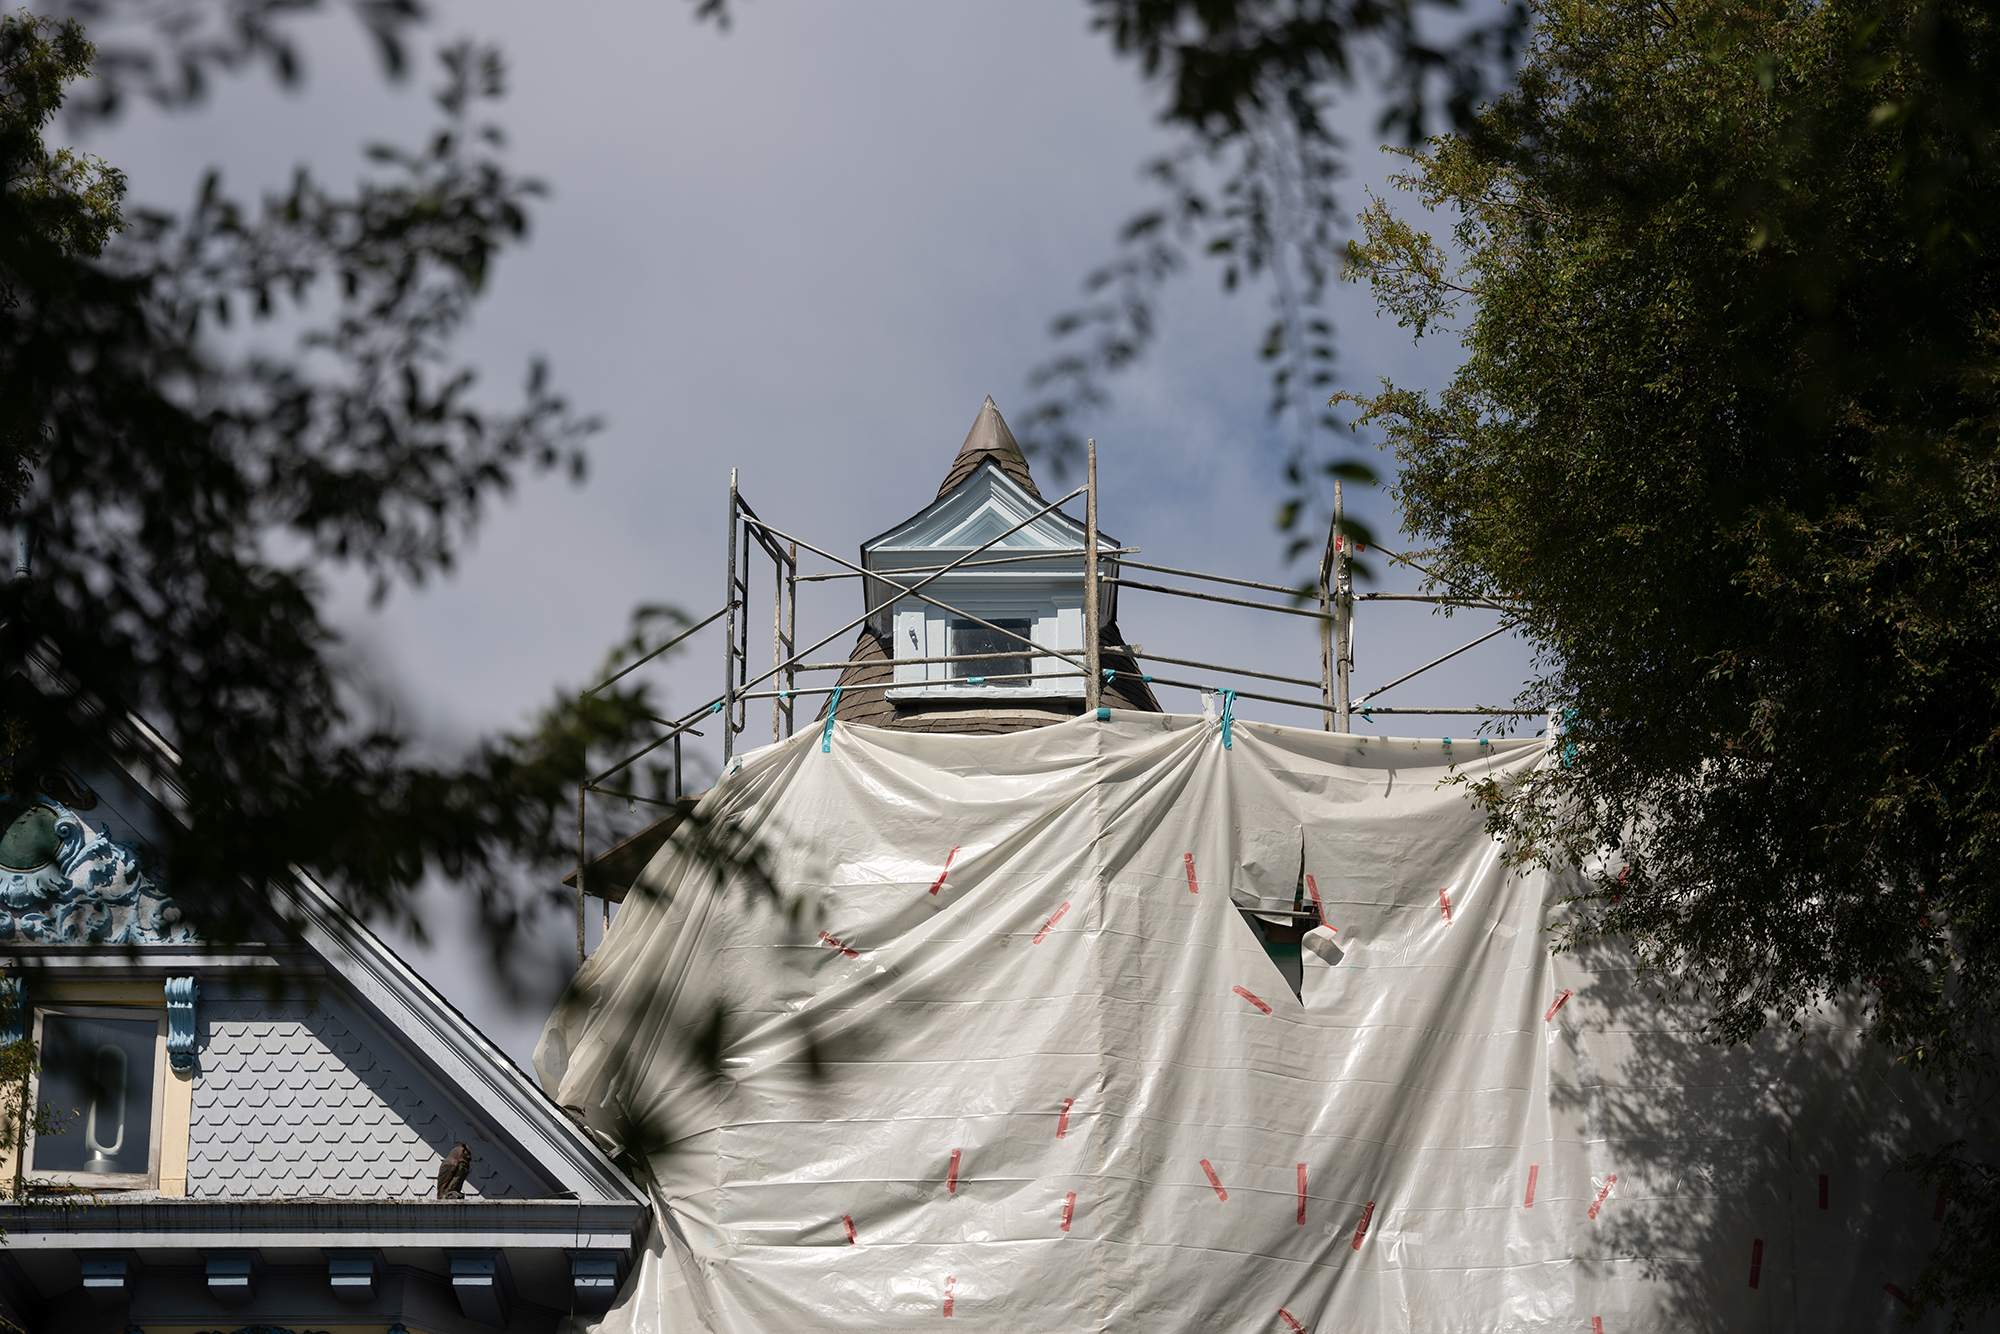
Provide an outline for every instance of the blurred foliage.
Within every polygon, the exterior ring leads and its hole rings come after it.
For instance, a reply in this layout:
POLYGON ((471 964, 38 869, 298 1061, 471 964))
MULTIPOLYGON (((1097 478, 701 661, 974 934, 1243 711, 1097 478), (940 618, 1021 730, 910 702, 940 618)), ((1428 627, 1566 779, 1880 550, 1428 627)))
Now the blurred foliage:
MULTIPOLYGON (((18 1203, 31 1199, 44 1204, 54 1197, 58 1203, 80 1203, 90 1193, 26 1175, 28 1147, 33 1138, 67 1133, 79 1117, 75 1109, 61 1109, 52 1104, 33 1102, 30 1094, 41 1065, 35 1041, 26 1037, 0 1043, 0 1144, 13 1163, 9 1174, 0 1178, 0 1200, 18 1203)), ((20 1329, 0 1315, 0 1327, 20 1329)), ((15 1009, 17 1002, 0 1002, 9 1012, 15 1009)), ((0 1228, 0 1243, 4 1243, 6 1232, 0 1228)))
MULTIPOLYGON (((1335 331, 1323 308, 1328 283, 1339 271, 1344 216, 1334 186, 1347 167, 1347 147, 1328 122, 1335 103, 1373 80, 1385 102, 1378 126, 1385 133, 1419 141, 1436 114, 1460 125, 1509 73, 1526 23, 1526 6, 1504 0, 1469 18, 1461 0, 1083 0, 1093 28, 1163 96, 1158 119, 1184 142, 1142 167, 1162 198, 1120 227, 1115 255, 1083 280, 1083 303, 1057 317, 1051 329, 1062 347, 1029 377, 1040 398, 1013 421, 1025 449, 1048 459, 1059 476, 1082 460, 1082 419, 1107 401, 1109 380, 1142 358, 1156 338, 1163 288, 1199 255, 1216 264, 1224 291, 1268 281, 1273 311, 1257 350, 1270 367, 1270 420, 1289 423, 1292 439, 1276 523, 1294 535, 1289 554, 1319 553, 1334 478, 1372 485, 1375 471, 1362 457, 1326 458, 1339 419, 1319 405, 1334 380, 1335 331)), ((727 26, 731 0, 691 0, 696 16, 727 26)))
POLYGON ((1163 198, 1121 227, 1116 256, 1085 278, 1085 301, 1054 322, 1065 349, 1039 366, 1031 378, 1044 395, 1019 421, 1022 437, 1062 462, 1078 456, 1080 416, 1105 401, 1107 380, 1143 355, 1154 340, 1163 285, 1199 255, 1216 264, 1224 291, 1267 282, 1273 311, 1257 351, 1270 366, 1268 410, 1273 423, 1287 423, 1292 436, 1277 524, 1295 534, 1290 553, 1318 552, 1333 478, 1371 483, 1375 474, 1362 458, 1328 458, 1338 418, 1321 406, 1335 376, 1336 334, 1323 306, 1329 280, 1338 274, 1346 217, 1334 185, 1346 170, 1349 150, 1329 122, 1338 99, 1367 90, 1383 99, 1380 132, 1416 141, 1438 115, 1460 125, 1509 73, 1526 18, 1521 4, 1493 3, 1469 17, 1458 0, 1087 0, 1093 24, 1163 97, 1158 119, 1184 142, 1144 167, 1163 198))
POLYGON ((1997 1232, 1989 1100, 1973 1092, 1995 1064, 1992 1021, 2000 987, 2000 477, 1994 456, 2000 415, 2000 68, 2000 31, 1988 6, 1947 0, 1714 3, 1588 2, 1540 10, 1517 89, 1414 159, 1401 185, 1455 216, 1453 255, 1376 200, 1349 260, 1389 312, 1419 333, 1457 326, 1468 356, 1449 388, 1434 397, 1389 385, 1360 403, 1397 446, 1408 527, 1431 542, 1440 583, 1527 599, 1522 621, 1540 656, 1524 699, 1563 705, 1565 764, 1487 800, 1515 858, 1603 866, 1561 939, 1628 938, 1664 984, 1713 1002, 1712 1038, 1730 1043, 1858 993, 1870 1029, 1905 1061, 1940 1078, 1976 1130, 1973 1156, 1924 1164, 1963 1182, 1919 1298, 1975 1313, 2000 1297, 1988 1250, 1983 1280, 1962 1265, 1997 1232))
MULTIPOLYGON (((0 481, 35 542, 33 574, 0 587, 7 768, 38 773, 61 757, 93 752, 130 765, 148 760, 124 713, 136 709, 176 753, 182 799, 170 881, 202 890, 187 903, 211 937, 243 933, 296 862, 336 886, 360 912, 412 921, 411 892, 433 871, 474 890, 495 949, 503 954, 548 892, 522 894, 523 873, 567 860, 577 783, 591 763, 659 734, 647 688, 634 684, 552 703, 522 730, 486 739, 450 763, 425 760, 322 618, 328 576, 361 574, 380 598, 448 570, 488 504, 528 472, 583 473, 582 443, 597 424, 570 408, 539 363, 528 368, 515 406, 498 409, 451 350, 499 255, 522 240, 538 185, 507 170, 499 131, 478 118, 504 86, 498 53, 463 43, 441 50, 436 127, 414 147, 373 146, 371 176, 343 194, 301 170, 282 193, 245 205, 209 175, 185 214, 121 213, 122 178, 97 160, 47 148, 41 137, 93 56, 79 19, 0 17, 0 481)), ((172 106, 200 96, 199 71, 265 56, 288 78, 297 65, 268 21, 309 4, 115 5, 103 0, 73 7, 132 39, 132 17, 157 49, 98 65, 87 114, 111 114, 134 87, 172 106), (238 45, 196 39, 209 13, 228 17, 238 45)), ((393 37, 416 9, 364 3, 356 9, 393 37)))

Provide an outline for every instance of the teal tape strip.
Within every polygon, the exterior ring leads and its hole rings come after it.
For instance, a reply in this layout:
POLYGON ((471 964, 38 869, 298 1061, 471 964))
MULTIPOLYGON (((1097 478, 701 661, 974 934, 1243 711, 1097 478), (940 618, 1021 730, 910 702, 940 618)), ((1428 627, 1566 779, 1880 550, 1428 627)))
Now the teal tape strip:
MULTIPOLYGON (((1565 740, 1561 754, 1561 767, 1566 769, 1572 766, 1575 752, 1575 743, 1565 740)), ((1568 723, 1572 721, 1576 712, 1574 707, 1566 707, 1564 713, 1565 732, 1568 723)))
POLYGON ((1233 708, 1236 692, 1232 689, 1224 689, 1220 692, 1222 701, 1221 720, 1223 743, 1226 749, 1233 749, 1233 708))
POLYGON ((1103 672, 1104 679, 1106 684, 1111 684, 1115 681, 1116 669, 1106 668, 1103 672))
POLYGON ((1106 722, 1110 721, 1110 711, 1108 707, 1099 707, 1096 711, 1097 721, 1106 722))
POLYGON ((713 703, 709 711, 711 715, 721 712, 724 706, 724 700, 718 700, 713 703))
POLYGON ((831 734, 843 688, 837 686, 832 695, 829 705, 823 730, 822 743, 822 753, 830 753, 830 744, 831 734))
POLYGON ((966 677, 967 684, 977 686, 981 686, 986 682, 983 676, 966 677))

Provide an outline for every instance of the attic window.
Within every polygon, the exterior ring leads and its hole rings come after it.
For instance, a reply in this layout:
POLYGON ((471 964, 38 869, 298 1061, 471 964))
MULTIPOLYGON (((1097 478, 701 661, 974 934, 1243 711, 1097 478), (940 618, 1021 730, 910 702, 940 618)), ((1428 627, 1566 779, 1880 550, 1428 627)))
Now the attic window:
POLYGON ((951 663, 950 680, 964 680, 969 678, 998 679, 1000 684, 1019 685, 1031 670, 1029 656, 994 658, 975 656, 1008 652, 1021 646, 1023 640, 1030 636, 1032 622, 1026 619, 1001 619, 990 622, 992 628, 974 621, 953 618, 950 623, 951 656, 974 656, 974 661, 951 663))
POLYGON ((41 1067, 35 1101, 55 1108, 61 1123, 53 1132, 35 1134, 28 1168, 33 1175, 97 1187, 141 1187, 150 1185, 155 1169, 166 1029, 164 1012, 122 1007, 97 1009, 49 1009, 36 1012, 41 1067))

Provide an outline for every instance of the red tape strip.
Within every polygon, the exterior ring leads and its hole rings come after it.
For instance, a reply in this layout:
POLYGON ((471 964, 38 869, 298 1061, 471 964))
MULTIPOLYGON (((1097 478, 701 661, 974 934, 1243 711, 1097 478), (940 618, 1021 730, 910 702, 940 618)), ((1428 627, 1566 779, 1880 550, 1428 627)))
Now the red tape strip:
POLYGON ((1278 1313, 1288 1328, 1296 1334, 1304 1334, 1305 1327, 1288 1311, 1281 1307, 1278 1313))
POLYGON ((1184 853, 1184 859, 1189 892, 1193 894, 1199 894, 1193 858, 1191 853, 1184 853))
POLYGON ((954 1148, 951 1155, 947 1186, 948 1194, 955 1194, 961 1159, 961 1150, 954 1148))
POLYGON ((1764 1243, 1762 1238, 1753 1239, 1748 1286, 1752 1289, 1759 1288, 1764 1243))
POLYGON ((1322 925, 1326 925, 1325 911, 1322 899, 1313 876, 1308 873, 1305 877, 1305 882, 1313 903, 1314 909, 1322 925))
MULTIPOLYGON (((1618 1179, 1616 1173, 1607 1176, 1596 1197, 1588 1211, 1587 1217, 1592 1220, 1596 1219, 1603 1205, 1612 1191, 1618 1179)), ((1759 1245, 1761 1254, 1761 1243, 1759 1245)))
POLYGON ((1200 1164, 1212 1186, 1221 1201, 1226 1202, 1229 1197, 1208 1159, 1201 1159, 1200 1164))
POLYGON ((1306 1163, 1298 1163, 1297 1168, 1297 1200, 1296 1221, 1298 1225, 1304 1225, 1306 1221, 1308 1190, 1308 1169, 1306 1163))
POLYGON ((858 1244, 858 1236, 853 1222, 850 1215, 843 1214, 842 1220, 845 1231, 850 1244, 858 1244))
POLYGON ((954 1293, 955 1281, 953 1277, 947 1276, 945 1283, 945 1294, 942 1312, 943 1318, 952 1318, 954 1305, 954 1293))
POLYGON ((1592 1334, 1603 1334, 1603 1325, 1601 1316, 1592 1315, 1592 1334))
POLYGON ((1074 1098, 1065 1098, 1056 1129, 1056 1138, 1061 1139, 1065 1137, 1070 1111, 1075 1100, 1074 1098))
POLYGON ((1538 1164, 1530 1166, 1528 1175, 1524 1207, 1533 1208, 1538 1172, 1538 1164))
POLYGON ((1438 892, 1444 923, 1449 927, 1452 923, 1452 911, 1448 888, 1441 887, 1438 892))
POLYGON ((818 936, 819 940, 849 958, 860 958, 859 952, 827 932, 821 931, 818 936))
POLYGON ((1273 1013, 1272 1007, 1257 996, 1238 984, 1232 988, 1234 993, 1249 1001, 1265 1014, 1269 1015, 1273 1013))
POLYGON ((960 849, 960 845, 954 845, 949 852, 940 875, 928 891, 932 895, 937 895, 944 884, 953 860, 960 849))
POLYGON ((1893 1283, 1884 1282, 1883 1290, 1892 1296, 1906 1307, 1913 1310, 1913 1305, 1905 1292, 1893 1283))
POLYGON ((1066 1234, 1070 1231, 1076 1198, 1076 1192, 1067 1193, 1061 1216, 1061 1231, 1066 1234))
POLYGON ((1051 916, 1040 931, 1034 937, 1032 943, 1038 945, 1042 942, 1067 912, 1071 905, 1066 900, 1051 916))
POLYGON ((1375 1202, 1371 1200, 1366 1205, 1362 1216, 1358 1224, 1353 1238, 1352 1249, 1358 1251, 1361 1247, 1366 1235, 1369 1224, 1376 1206, 1375 1202))
POLYGON ((1563 1007, 1573 994, 1571 990, 1566 988, 1552 1003, 1550 1007, 1545 1011, 1545 1023, 1551 1021, 1557 1012, 1563 1007))

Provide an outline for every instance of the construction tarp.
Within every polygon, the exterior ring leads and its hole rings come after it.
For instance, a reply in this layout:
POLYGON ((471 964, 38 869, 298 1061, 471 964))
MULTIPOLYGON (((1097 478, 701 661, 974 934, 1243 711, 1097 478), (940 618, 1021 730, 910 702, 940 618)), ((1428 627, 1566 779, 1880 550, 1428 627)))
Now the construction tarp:
POLYGON ((1159 1330, 1891 1330, 1936 1232, 1943 1204, 1893 1167, 1903 1153, 1936 1143, 1929 1091, 1837 1015, 1730 1050, 1702 1043, 1699 1011, 1662 998, 1619 943, 1556 954, 1549 947, 1578 879, 1509 868, 1471 791, 1555 761, 1542 740, 1393 740, 1194 717, 1116 712, 1008 736, 966 737, 832 725, 741 757, 651 864, 547 1028, 536 1058, 546 1088, 648 1178, 659 1224, 601 1334, 929 1328, 942 1318, 1003 1331, 1159 1330), (1300 956, 1297 994, 1244 911, 1282 927, 1301 903, 1324 914, 1300 956), (770 880, 693 849, 696 828, 761 845, 770 880))

